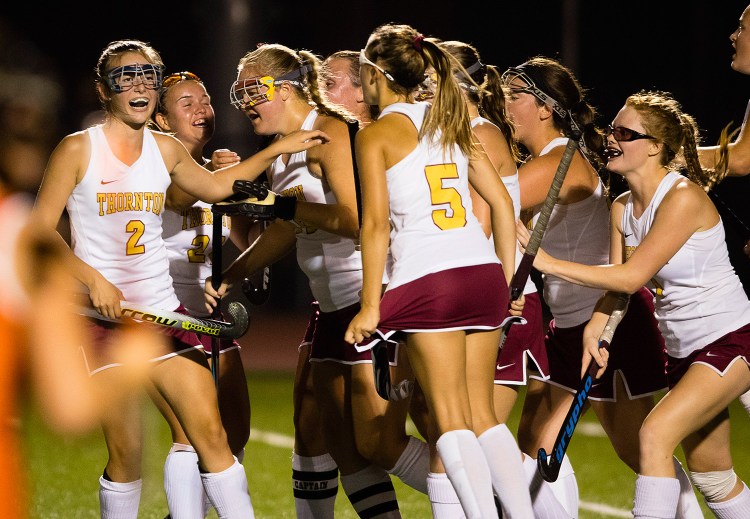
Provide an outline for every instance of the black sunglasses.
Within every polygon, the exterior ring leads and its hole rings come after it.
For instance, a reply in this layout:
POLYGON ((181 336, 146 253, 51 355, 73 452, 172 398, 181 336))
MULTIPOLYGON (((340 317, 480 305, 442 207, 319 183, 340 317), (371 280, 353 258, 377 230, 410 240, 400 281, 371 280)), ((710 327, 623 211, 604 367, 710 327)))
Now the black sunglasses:
POLYGON ((658 140, 657 138, 649 135, 638 132, 629 128, 620 126, 614 127, 610 124, 605 130, 605 136, 612 135, 617 142, 627 142, 642 139, 658 140))

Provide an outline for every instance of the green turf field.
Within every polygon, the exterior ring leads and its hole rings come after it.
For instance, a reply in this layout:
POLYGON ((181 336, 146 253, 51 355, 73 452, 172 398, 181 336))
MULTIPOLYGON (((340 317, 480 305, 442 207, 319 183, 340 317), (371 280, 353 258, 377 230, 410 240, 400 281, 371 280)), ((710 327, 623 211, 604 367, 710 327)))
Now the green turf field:
MULTIPOLYGON (((40 421, 34 410, 29 410, 23 424, 27 465, 33 497, 30 516, 34 518, 98 518, 98 478, 106 460, 106 452, 101 434, 97 432, 82 438, 64 439, 50 432, 40 421)), ((249 372, 249 389, 252 401, 252 432, 244 463, 246 467, 256 518, 294 518, 294 507, 290 483, 292 420, 292 375, 287 373, 265 373, 249 372)), ((580 422, 568 452, 577 473, 581 503, 580 519, 629 517, 635 477, 616 457, 606 437, 600 434, 593 413, 589 413, 580 422)), ((144 456, 144 484, 139 517, 149 519, 161 519, 168 513, 162 487, 162 470, 164 459, 170 447, 169 430, 151 404, 146 404, 146 444, 144 456)), ((750 477, 750 419, 736 403, 731 409, 733 418, 732 446, 736 472, 748 482, 750 477)), ((403 518, 430 518, 429 504, 426 497, 394 480, 403 518)), ((343 518, 356 518, 344 494, 339 493, 335 516, 343 518)), ((517 412, 509 425, 513 431, 517 423, 517 412)))

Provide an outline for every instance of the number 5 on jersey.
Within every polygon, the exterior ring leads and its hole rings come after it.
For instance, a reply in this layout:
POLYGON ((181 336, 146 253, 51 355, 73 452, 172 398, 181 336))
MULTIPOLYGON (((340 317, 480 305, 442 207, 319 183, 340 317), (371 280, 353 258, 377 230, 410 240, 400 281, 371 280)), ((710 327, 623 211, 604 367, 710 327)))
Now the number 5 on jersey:
POLYGON ((462 203, 462 199, 460 193, 453 187, 444 187, 443 182, 447 179, 458 179, 458 173, 456 164, 450 163, 448 164, 430 165, 426 166, 425 171, 426 176, 430 189, 431 202, 433 206, 449 204, 449 209, 434 209, 432 213, 432 218, 437 227, 443 230, 447 230, 466 226, 466 211, 462 203))

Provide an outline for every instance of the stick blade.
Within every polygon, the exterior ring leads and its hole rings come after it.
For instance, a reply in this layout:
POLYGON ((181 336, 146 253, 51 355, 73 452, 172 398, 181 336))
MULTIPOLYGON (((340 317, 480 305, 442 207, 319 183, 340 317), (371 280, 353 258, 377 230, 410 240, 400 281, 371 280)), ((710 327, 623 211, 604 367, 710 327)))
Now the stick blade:
POLYGON ((223 335, 230 339, 236 339, 241 337, 246 333, 249 326, 249 316, 247 310, 241 303, 233 301, 229 303, 227 310, 229 316, 232 324, 228 327, 223 335))
POLYGON ((560 465, 554 458, 549 458, 544 448, 540 448, 538 452, 537 463, 538 470, 545 481, 550 482, 556 481, 558 477, 560 469, 560 465))

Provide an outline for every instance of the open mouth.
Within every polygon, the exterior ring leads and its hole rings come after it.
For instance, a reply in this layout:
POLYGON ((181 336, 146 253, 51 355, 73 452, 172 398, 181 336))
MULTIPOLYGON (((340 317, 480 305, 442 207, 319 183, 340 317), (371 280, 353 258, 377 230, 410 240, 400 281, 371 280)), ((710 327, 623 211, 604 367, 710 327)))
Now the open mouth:
POLYGON ((193 122, 193 126, 200 127, 206 127, 207 125, 206 119, 202 118, 200 119, 198 119, 193 122))
POLYGON ((616 148, 612 147, 608 147, 603 150, 602 154, 605 159, 610 160, 617 157, 622 155, 622 151, 616 148))
POLYGON ((131 100, 130 100, 129 104, 131 107, 138 108, 143 108, 147 106, 149 102, 148 98, 136 98, 131 100))

